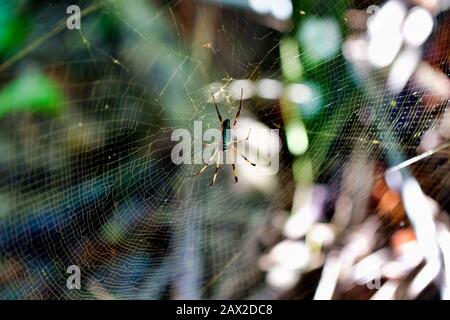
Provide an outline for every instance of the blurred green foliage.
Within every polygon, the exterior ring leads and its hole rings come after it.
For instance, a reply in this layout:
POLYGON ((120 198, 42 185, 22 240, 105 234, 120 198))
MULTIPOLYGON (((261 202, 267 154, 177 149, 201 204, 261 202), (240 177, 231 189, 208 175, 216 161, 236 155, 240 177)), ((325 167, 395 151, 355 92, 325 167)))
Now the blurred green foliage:
POLYGON ((54 80, 45 74, 37 70, 27 70, 0 90, 0 117, 1 117, 12 112, 23 111, 43 112, 53 114, 58 113, 62 108, 64 99, 64 95, 54 80))
POLYGON ((0 3, 0 56, 5 55, 10 55, 18 46, 24 39, 26 34, 27 26, 27 21, 24 16, 17 15, 17 9, 19 6, 13 4, 14 2, 10 1, 6 1, 2 0, 0 3))

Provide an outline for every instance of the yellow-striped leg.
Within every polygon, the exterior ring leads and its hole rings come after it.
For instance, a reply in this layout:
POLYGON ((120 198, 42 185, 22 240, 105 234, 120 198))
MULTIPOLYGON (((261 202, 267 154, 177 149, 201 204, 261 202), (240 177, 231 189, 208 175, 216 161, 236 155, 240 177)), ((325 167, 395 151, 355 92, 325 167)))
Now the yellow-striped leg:
POLYGON ((213 93, 211 93, 212 97, 215 107, 219 120, 219 121, 222 126, 223 120, 223 119, 218 109, 217 102, 216 104, 215 98, 213 93))
POLYGON ((239 182, 238 181, 238 177, 235 162, 236 164, 236 150, 234 147, 233 150, 234 151, 232 157, 232 167, 234 178, 235 183, 239 182))
POLYGON ((233 127, 235 127, 240 116, 242 107, 243 90, 241 87, 241 95, 239 108, 234 120, 233 127))
POLYGON ((209 160, 208 163, 205 164, 200 171, 195 174, 195 176, 200 176, 207 168, 211 163, 211 162, 215 156, 219 148, 218 145, 215 149, 214 153, 213 154, 209 160))
POLYGON ((232 144, 231 146, 235 151, 237 153, 247 162, 253 166, 257 166, 255 165, 257 164, 249 160, 246 156, 239 152, 236 146, 232 144))
POLYGON ((210 185, 210 187, 213 187, 217 177, 219 171, 220 163, 220 152, 218 152, 216 167, 214 175, 212 181, 210 185))
POLYGON ((250 127, 248 134, 246 138, 242 140, 234 140, 235 143, 240 143, 245 142, 250 139, 249 138, 251 132, 251 128, 250 127))

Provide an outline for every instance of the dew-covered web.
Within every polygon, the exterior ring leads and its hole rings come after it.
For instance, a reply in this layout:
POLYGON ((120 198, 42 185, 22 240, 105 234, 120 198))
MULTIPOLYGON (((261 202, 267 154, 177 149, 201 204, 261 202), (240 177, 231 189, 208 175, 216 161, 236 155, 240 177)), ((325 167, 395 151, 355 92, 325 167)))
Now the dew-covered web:
MULTIPOLYGON (((358 47, 347 39, 364 39, 365 29, 357 22, 372 3, 361 1, 295 1, 290 22, 254 11, 247 1, 81 1, 81 30, 66 29, 66 8, 72 3, 44 4, 30 0, 7 8, 27 24, 15 47, 1 56, 0 70, 2 94, 0 144, 0 298, 160 299, 165 298, 279 298, 280 287, 272 286, 262 257, 287 236, 282 227, 299 206, 303 195, 319 188, 327 189, 318 222, 340 225, 335 217, 347 198, 356 199, 352 207, 368 213, 374 206, 367 184, 380 182, 389 167, 415 177, 427 195, 444 211, 448 210, 448 91, 449 17, 446 11, 436 14, 433 33, 421 48, 415 74, 397 91, 389 89, 389 68, 372 68, 356 52, 358 47), (260 126, 280 130, 279 171, 268 177, 247 163, 238 165, 239 183, 235 184, 230 164, 222 164, 214 188, 208 187, 215 169, 213 164, 199 177, 194 176, 201 164, 174 164, 171 158, 173 130, 184 128, 193 134, 194 121, 202 121, 203 129, 220 127, 210 95, 215 93, 222 116, 232 119, 238 110, 240 89, 245 89, 241 120, 243 131, 260 126), (73 264, 81 268, 81 290, 71 290, 66 287, 67 268, 73 264), (301 36, 302 21, 310 21, 309 28, 324 28, 333 34, 301 36), (328 52, 329 56, 318 58, 317 53, 328 52), (312 42, 315 48, 309 50, 305 44, 312 42), (336 41, 336 53, 329 44, 336 41)), ((327 249, 309 270, 316 270, 293 296, 300 298, 313 296, 327 249)), ((388 232, 400 228, 396 223, 409 224, 408 218, 399 219, 392 213, 388 232)), ((249 145, 277 143, 251 134, 249 145)), ((359 215, 352 223, 359 226, 370 213, 359 215)), ((377 249, 389 241, 379 237, 377 249)), ((338 236, 335 249, 344 247, 338 236)))

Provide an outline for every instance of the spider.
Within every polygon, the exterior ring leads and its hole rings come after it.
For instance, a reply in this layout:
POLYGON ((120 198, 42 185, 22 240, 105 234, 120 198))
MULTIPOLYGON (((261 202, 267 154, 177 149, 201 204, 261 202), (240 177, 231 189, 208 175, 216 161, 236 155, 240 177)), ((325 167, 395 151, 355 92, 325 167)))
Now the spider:
MULTIPOLYGON (((244 160, 253 166, 256 166, 256 164, 252 162, 244 155, 239 152, 237 148, 237 144, 243 142, 247 141, 249 139, 251 128, 249 131, 247 136, 245 140, 240 140, 232 139, 230 129, 231 131, 231 123, 230 119, 223 119, 220 113, 216 102, 213 93, 212 96, 217 114, 221 127, 221 143, 217 144, 211 157, 207 163, 205 163, 201 170, 194 175, 199 177, 207 168, 211 163, 216 155, 217 155, 216 165, 214 175, 210 184, 210 188, 214 186, 219 171, 220 163, 220 148, 224 155, 228 150, 232 150, 236 153, 240 155, 244 160)), ((242 103, 243 89, 241 89, 241 96, 240 101, 239 108, 234 120, 233 124, 233 128, 235 127, 240 116, 241 111, 242 107, 242 103)), ((232 167, 234 178, 235 183, 239 182, 238 181, 238 177, 234 160, 233 159, 232 167)))

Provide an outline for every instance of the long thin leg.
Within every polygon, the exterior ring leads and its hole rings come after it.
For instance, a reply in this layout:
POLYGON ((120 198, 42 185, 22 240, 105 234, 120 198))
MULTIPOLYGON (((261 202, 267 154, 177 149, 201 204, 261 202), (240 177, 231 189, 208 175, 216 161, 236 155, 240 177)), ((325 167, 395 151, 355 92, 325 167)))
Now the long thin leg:
POLYGON ((236 146, 232 144, 231 146, 244 160, 253 166, 257 166, 255 165, 257 164, 249 160, 246 156, 239 152, 239 151, 236 146))
POLYGON ((214 97, 214 95, 215 94, 211 93, 215 106, 218 117, 221 125, 223 124, 223 119, 218 109, 218 107, 214 97))
MULTIPOLYGON (((239 182, 238 181, 238 177, 236 169, 235 160, 235 154, 237 153, 234 153, 232 163, 232 167, 235 183, 239 182)), ((235 151, 237 150, 235 149, 234 149, 235 151)))
POLYGON ((219 148, 218 145, 215 149, 215 150, 208 162, 208 163, 205 164, 200 171, 195 174, 195 176, 200 176, 207 168, 211 163, 211 162, 215 156, 219 148))
POLYGON ((210 185, 210 187, 213 187, 215 183, 219 170, 220 164, 220 152, 218 152, 217 160, 216 165, 215 171, 212 181, 210 185))
POLYGON ((235 140, 234 143, 240 143, 245 142, 249 140, 250 132, 251 132, 251 128, 250 127, 248 134, 246 138, 242 140, 235 140))
POLYGON ((234 120, 233 127, 235 126, 240 116, 242 106, 243 94, 243 90, 241 87, 241 95, 239 108, 234 120))

